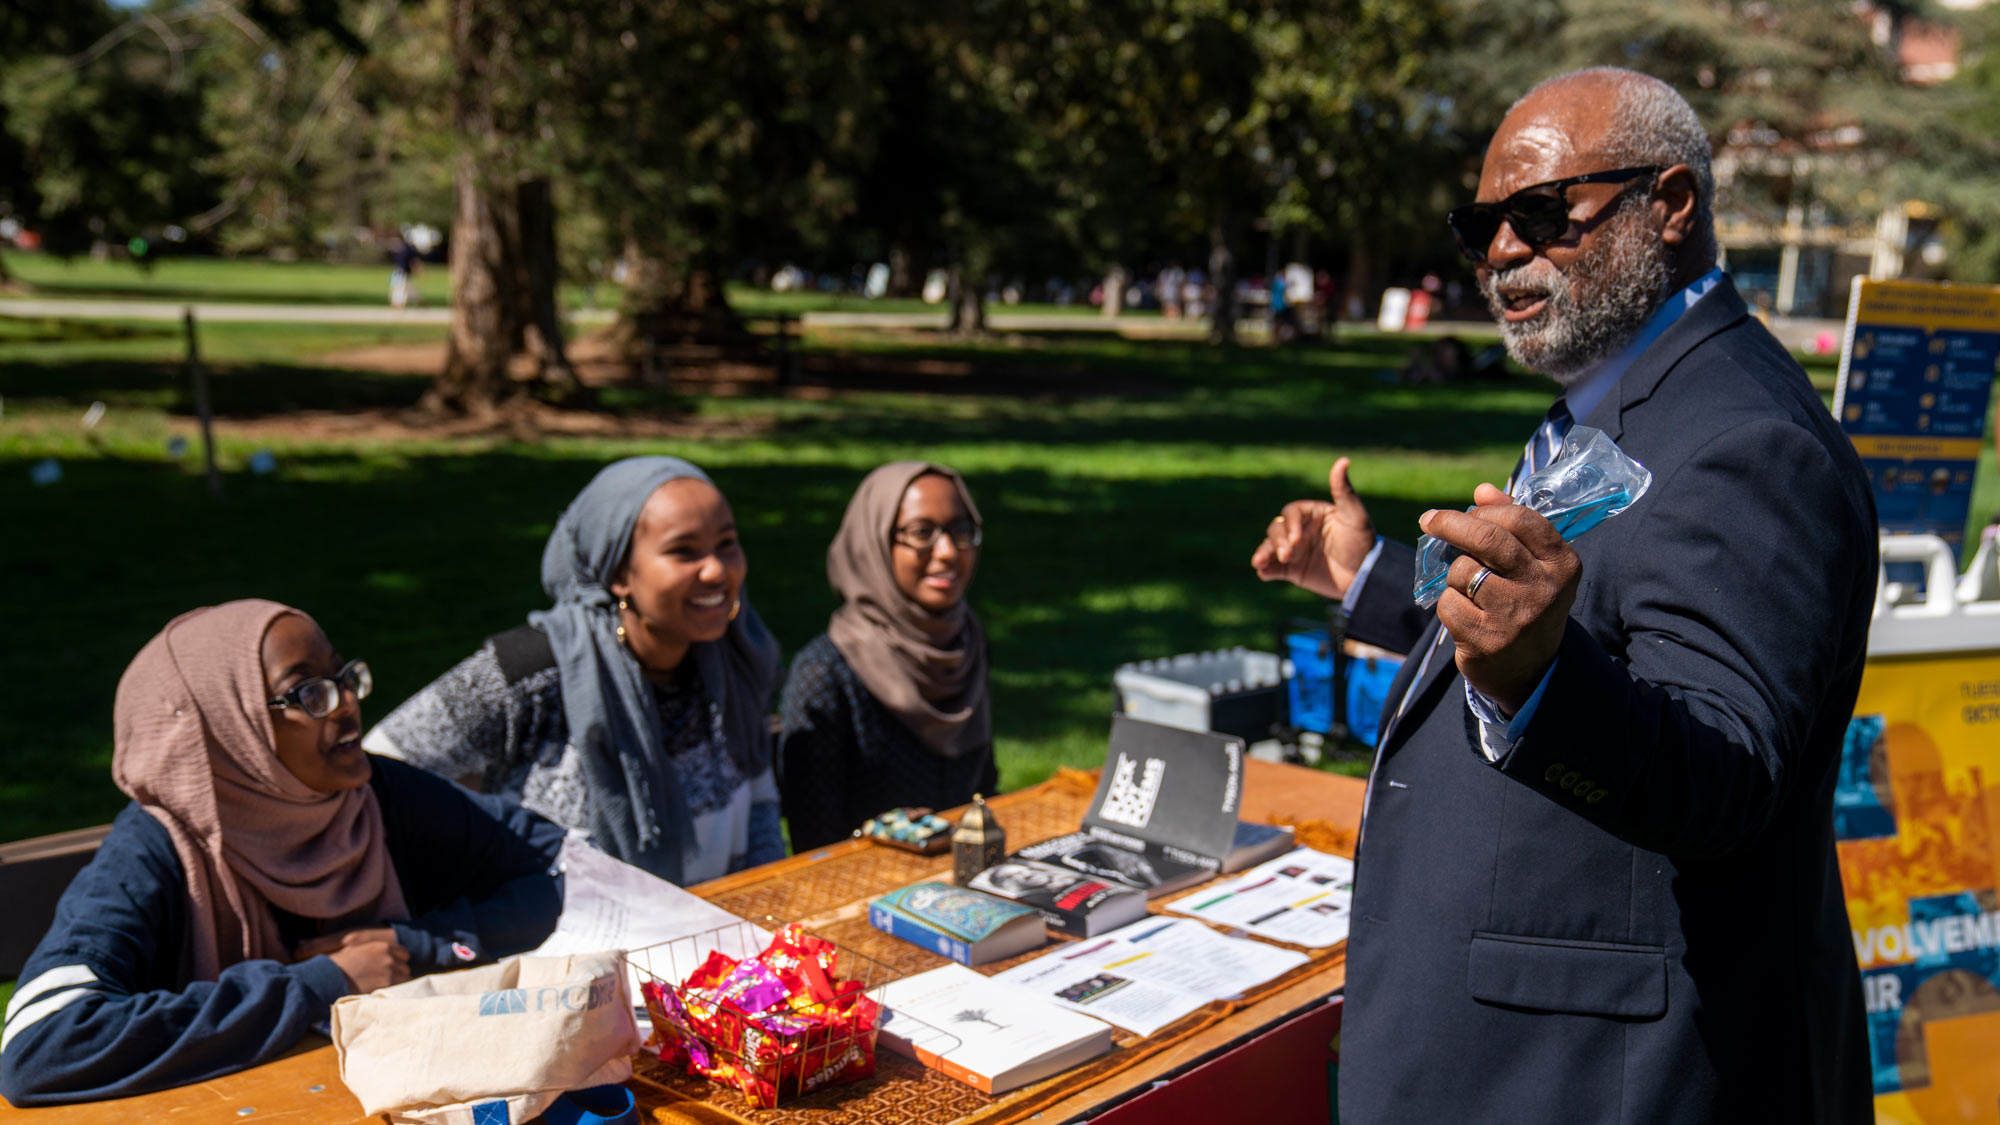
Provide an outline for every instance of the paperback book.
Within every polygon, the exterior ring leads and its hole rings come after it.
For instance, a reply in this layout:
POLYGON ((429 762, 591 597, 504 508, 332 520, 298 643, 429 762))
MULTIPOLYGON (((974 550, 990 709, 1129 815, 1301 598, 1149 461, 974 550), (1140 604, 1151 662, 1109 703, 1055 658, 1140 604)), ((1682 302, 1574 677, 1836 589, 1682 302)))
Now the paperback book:
POLYGON ((875 928, 966 965, 982 964, 1032 949, 1046 940, 1042 915, 1033 908, 968 889, 938 882, 923 882, 888 893, 870 904, 869 920, 875 928))
POLYGON ((1125 884, 1058 865, 1011 857, 981 873, 969 883, 970 888, 1038 909, 1050 930, 1071 937, 1089 937, 1127 924, 1145 915, 1147 895, 1125 884))
POLYGON ((884 1013, 879 1043, 992 1096, 1046 1078, 1108 1051, 1112 1045, 1112 1027, 1101 1021, 1046 1002, 956 964, 887 983, 882 990, 884 1013))

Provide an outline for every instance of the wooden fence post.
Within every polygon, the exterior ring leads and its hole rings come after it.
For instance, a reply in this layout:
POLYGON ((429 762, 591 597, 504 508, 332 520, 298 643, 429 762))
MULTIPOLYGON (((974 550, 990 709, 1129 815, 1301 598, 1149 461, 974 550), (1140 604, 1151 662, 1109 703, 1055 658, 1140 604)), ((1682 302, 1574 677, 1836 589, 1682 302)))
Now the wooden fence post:
POLYGON ((187 345, 187 363, 192 384, 196 411, 200 425, 207 486, 212 495, 220 497, 221 485, 216 463, 212 430, 212 413, 206 373, 199 356, 194 314, 190 305, 184 308, 184 323, 187 345))

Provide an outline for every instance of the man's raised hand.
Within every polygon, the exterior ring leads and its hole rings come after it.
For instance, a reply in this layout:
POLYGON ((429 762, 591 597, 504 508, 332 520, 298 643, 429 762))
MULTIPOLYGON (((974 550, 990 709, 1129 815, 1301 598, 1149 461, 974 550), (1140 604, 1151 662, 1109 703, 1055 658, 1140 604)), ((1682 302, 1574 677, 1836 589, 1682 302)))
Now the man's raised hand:
POLYGON ((1348 481, 1349 458, 1341 457, 1329 471, 1329 500, 1298 500, 1287 504, 1267 526, 1265 537, 1252 555, 1251 565, 1263 581, 1287 581, 1328 598, 1337 600, 1345 595, 1378 536, 1364 506, 1348 481))

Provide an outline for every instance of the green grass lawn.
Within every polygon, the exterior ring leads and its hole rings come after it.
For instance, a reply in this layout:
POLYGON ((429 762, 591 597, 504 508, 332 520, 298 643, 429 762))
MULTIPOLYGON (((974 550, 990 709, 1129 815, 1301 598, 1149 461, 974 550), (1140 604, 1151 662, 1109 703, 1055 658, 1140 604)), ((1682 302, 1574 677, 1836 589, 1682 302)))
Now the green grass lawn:
MULTIPOLYGON (((0 255, 10 273, 29 287, 19 297, 50 299, 183 301, 300 304, 385 305, 388 299, 388 265, 383 263, 282 262, 204 257, 163 257, 146 270, 128 260, 61 259, 38 253, 10 251, 0 255)), ((907 299, 871 300, 854 295, 813 292, 778 293, 742 285, 730 285, 730 299, 745 315, 797 314, 808 311, 857 311, 946 315, 945 307, 907 299)), ((592 288, 573 284, 563 286, 563 301, 568 308, 615 307, 622 296, 618 287, 608 283, 592 288)), ((439 307, 449 302, 448 266, 432 262, 417 277, 416 291, 423 303, 439 307)), ((1037 304, 995 306, 992 311, 1044 314, 1097 315, 1092 307, 1037 304)), ((1154 316, 1158 313, 1132 312, 1132 317, 1154 316)))
MULTIPOLYGON (((1190 343, 1129 341, 1100 334, 1042 333, 977 347, 909 334, 817 333, 810 347, 846 356, 858 374, 811 397, 689 398, 652 392, 609 395, 614 408, 635 415, 669 414, 720 436, 680 439, 430 437, 298 428, 297 411, 348 412, 413 403, 423 379, 328 367, 319 356, 362 345, 437 338, 438 329, 224 325, 205 327, 225 488, 219 501, 203 490, 197 455, 168 447, 196 430, 172 328, 0 321, 0 478, 8 482, 0 607, 1 746, 0 835, 12 839, 105 821, 123 802, 108 779, 112 691, 130 656, 174 614, 196 605, 255 594, 311 610, 347 654, 368 657, 379 679, 368 713, 378 717, 481 642, 545 603, 537 581, 541 545, 564 503, 609 458, 654 451, 683 455, 712 470, 745 528, 754 601, 790 652, 821 631, 833 606, 823 556, 853 486, 877 463, 912 456, 944 461, 964 471, 987 518, 987 541, 972 596, 990 635, 1001 780, 1010 789, 1101 760, 1116 664, 1235 643, 1269 648, 1286 618, 1324 612, 1316 598, 1254 580, 1245 562, 1269 517, 1288 499, 1323 494, 1327 463, 1345 452, 1382 528, 1405 535, 1425 508, 1464 504, 1476 482, 1503 478, 1549 399, 1549 384, 1526 377, 1467 387, 1404 387, 1389 378, 1408 341, 1358 337, 1330 349, 1221 351, 1190 343), (948 372, 971 363, 975 377, 867 375, 913 357, 948 372), (29 466, 53 456, 65 475, 48 488, 29 485, 29 466), (260 448, 275 453, 278 471, 256 476, 245 467, 260 448), (86 432, 79 418, 97 400, 108 406, 102 422, 86 432)), ((1976 513, 2000 506, 1992 465, 1982 464, 1976 513)))

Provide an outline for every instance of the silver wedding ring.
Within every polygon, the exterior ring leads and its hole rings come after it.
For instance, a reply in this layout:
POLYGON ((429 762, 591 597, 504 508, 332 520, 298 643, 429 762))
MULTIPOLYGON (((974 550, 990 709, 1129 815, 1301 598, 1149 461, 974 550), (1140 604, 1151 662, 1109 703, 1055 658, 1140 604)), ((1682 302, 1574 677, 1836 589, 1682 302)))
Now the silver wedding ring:
POLYGON ((1492 573, 1489 567, 1481 566, 1477 573, 1472 577, 1464 591, 1466 598, 1476 604, 1476 594, 1486 580, 1492 573))

